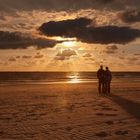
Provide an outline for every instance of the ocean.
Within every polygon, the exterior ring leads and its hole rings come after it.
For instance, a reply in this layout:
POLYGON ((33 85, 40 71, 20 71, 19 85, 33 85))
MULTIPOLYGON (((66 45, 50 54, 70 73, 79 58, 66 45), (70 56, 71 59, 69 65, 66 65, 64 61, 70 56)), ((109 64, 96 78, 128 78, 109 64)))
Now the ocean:
MULTIPOLYGON (((53 84, 70 83, 89 83, 94 82, 94 83, 98 81, 96 74, 96 72, 0 72, 0 85, 4 85, 19 84, 53 84)), ((112 76, 113 76, 112 82, 140 82, 140 72, 112 72, 112 76)))

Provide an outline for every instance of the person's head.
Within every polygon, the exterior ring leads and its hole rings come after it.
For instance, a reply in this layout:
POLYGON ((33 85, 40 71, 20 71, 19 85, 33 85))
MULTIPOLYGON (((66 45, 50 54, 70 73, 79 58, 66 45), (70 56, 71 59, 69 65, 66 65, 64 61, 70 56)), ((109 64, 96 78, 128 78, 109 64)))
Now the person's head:
POLYGON ((100 69, 103 69, 103 65, 100 65, 100 69))
POLYGON ((106 66, 106 70, 109 70, 108 66, 107 68, 106 66))

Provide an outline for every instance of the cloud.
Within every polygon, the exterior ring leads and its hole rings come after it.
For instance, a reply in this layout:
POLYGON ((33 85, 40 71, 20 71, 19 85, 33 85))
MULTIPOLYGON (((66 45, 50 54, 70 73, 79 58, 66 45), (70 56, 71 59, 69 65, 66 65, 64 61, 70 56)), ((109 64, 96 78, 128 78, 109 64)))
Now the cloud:
POLYGON ((58 53, 55 58, 55 60, 69 60, 71 56, 73 56, 77 55, 76 51, 71 49, 67 49, 65 50, 61 51, 63 52, 58 52, 58 53))
POLYGON ((77 18, 75 19, 59 21, 52 21, 45 23, 42 24, 39 28, 40 31, 44 34, 48 36, 60 36, 68 38, 73 37, 82 42, 90 43, 109 44, 113 44, 111 43, 118 44, 126 44, 133 41, 137 38, 140 37, 140 30, 131 28, 130 27, 120 26, 110 26, 112 25, 104 26, 99 26, 97 27, 91 26, 92 20, 87 18, 77 18))
POLYGON ((117 53, 115 51, 111 50, 104 50, 103 52, 108 54, 112 54, 117 53))
POLYGON ((20 59, 22 57, 20 56, 16 56, 16 59, 20 59))
POLYGON ((33 56, 25 55, 21 57, 24 59, 31 59, 32 57, 33 56))
POLYGON ((130 58, 127 59, 131 61, 135 61, 140 60, 138 58, 134 57, 130 58))
POLYGON ((140 59, 136 57, 131 57, 127 58, 128 60, 128 64, 132 65, 137 64, 138 64, 140 59))
POLYGON ((1 21, 5 21, 6 19, 4 15, 0 14, 0 19, 1 21))
POLYGON ((132 9, 134 10, 129 10, 121 12, 118 14, 119 18, 123 19, 121 20, 127 23, 129 23, 140 22, 140 11, 136 10, 132 9))
POLYGON ((112 45, 105 47, 109 50, 117 50, 119 48, 115 45, 112 45))
POLYGON ((25 49, 31 46, 33 46, 37 48, 37 49, 48 48, 54 47, 57 43, 59 43, 58 41, 46 39, 47 38, 35 38, 23 35, 19 32, 14 32, 0 31, 0 49, 25 49))
POLYGON ((122 7, 124 7, 124 5, 119 1, 121 0, 85 0, 87 1, 83 0, 11 0, 0 0, 0 10, 3 11, 11 11, 22 10, 26 11, 39 10, 62 11, 78 10, 81 9, 99 8, 104 8, 108 7, 108 8, 112 7, 109 5, 111 4, 114 9, 122 7))
POLYGON ((140 53, 136 53, 133 55, 137 56, 140 56, 140 53))
POLYGON ((16 58, 12 57, 8 59, 8 61, 13 62, 17 61, 16 60, 16 58))
POLYGON ((70 19, 61 21, 52 21, 45 23, 42 24, 39 28, 40 31, 45 34, 49 36, 60 36, 73 37, 75 32, 80 30, 84 28, 92 22, 92 20, 87 18, 78 18, 74 19, 70 19))
POLYGON ((93 56, 89 53, 87 53, 82 56, 84 57, 86 57, 89 58, 93 56))
POLYGON ((97 0, 100 2, 106 4, 111 3, 116 1, 114 0, 97 0))
POLYGON ((122 60, 124 60, 126 58, 122 56, 118 57, 122 60))
POLYGON ((116 52, 118 49, 119 48, 115 45, 108 45, 110 46, 106 46, 105 50, 103 50, 103 52, 108 54, 112 54, 116 53, 116 52))
POLYGON ((39 52, 34 56, 34 58, 39 59, 44 57, 44 55, 39 52))

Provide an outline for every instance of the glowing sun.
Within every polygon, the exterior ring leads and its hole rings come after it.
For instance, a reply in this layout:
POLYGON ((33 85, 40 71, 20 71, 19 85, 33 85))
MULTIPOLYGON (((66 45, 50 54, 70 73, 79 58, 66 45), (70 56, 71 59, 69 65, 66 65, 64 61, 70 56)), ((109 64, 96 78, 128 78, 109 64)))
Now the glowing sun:
POLYGON ((62 43, 64 44, 63 45, 66 47, 72 47, 76 45, 76 42, 74 41, 67 41, 62 43))

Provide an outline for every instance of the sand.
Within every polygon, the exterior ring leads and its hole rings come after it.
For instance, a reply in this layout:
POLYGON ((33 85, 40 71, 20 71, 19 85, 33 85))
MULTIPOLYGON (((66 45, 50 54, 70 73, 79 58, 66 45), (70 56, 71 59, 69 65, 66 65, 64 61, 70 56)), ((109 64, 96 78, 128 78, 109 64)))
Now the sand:
POLYGON ((11 85, 0 86, 0 140, 140 140, 140 83, 126 84, 118 83, 112 85, 112 91, 111 95, 99 95, 97 91, 97 83, 92 83, 80 84, 63 84, 41 85, 11 85))

